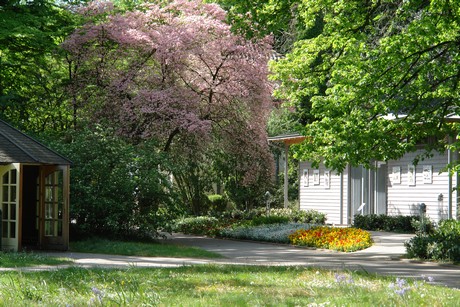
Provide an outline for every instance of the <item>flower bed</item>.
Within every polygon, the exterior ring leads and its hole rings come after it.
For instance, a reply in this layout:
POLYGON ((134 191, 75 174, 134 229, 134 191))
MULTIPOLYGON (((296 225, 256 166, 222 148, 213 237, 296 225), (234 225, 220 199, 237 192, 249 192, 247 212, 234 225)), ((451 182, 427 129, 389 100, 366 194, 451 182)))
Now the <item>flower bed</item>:
POLYGON ((372 241, 370 233, 364 230, 355 228, 335 228, 320 226, 322 227, 316 227, 309 229, 300 229, 290 235, 289 236, 290 243, 296 245, 330 249, 340 251, 350 252, 364 249, 369 247, 372 245, 372 241))
POLYGON ((241 226, 233 228, 228 228, 221 231, 221 236, 227 238, 242 239, 260 241, 279 243, 289 243, 289 235, 295 231, 301 229, 307 229, 311 227, 311 224, 301 223, 288 223, 284 224, 275 224, 256 226, 241 226))

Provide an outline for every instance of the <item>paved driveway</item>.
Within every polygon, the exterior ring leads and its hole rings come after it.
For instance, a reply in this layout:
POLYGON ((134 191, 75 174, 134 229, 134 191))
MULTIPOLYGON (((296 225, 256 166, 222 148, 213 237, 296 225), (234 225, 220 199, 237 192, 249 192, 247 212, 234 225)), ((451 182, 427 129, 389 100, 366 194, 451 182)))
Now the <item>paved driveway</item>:
MULTIPOLYGON (((321 267, 331 269, 347 269, 401 277, 424 278, 431 277, 435 279, 433 283, 460 289, 460 266, 444 265, 432 263, 415 262, 399 258, 405 253, 404 243, 412 235, 397 234, 378 232, 372 232, 375 243, 372 247, 362 251, 350 253, 345 253, 323 250, 301 248, 288 245, 259 243, 255 242, 216 239, 199 236, 194 236, 179 234, 175 234, 167 240, 171 243, 198 247, 221 254, 226 258, 218 259, 168 258, 160 257, 140 257, 77 253, 48 253, 54 256, 68 257, 74 259, 74 266, 87 267, 112 267, 116 268, 137 267, 176 267, 185 265, 206 264, 214 263, 223 264, 268 265, 292 265, 321 267)), ((62 268, 69 266, 43 267, 24 268, 20 270, 38 270, 62 268)))
POLYGON ((434 263, 410 261, 400 258, 405 253, 404 242, 412 237, 412 235, 377 232, 372 232, 375 243, 372 247, 362 251, 350 253, 344 253, 327 250, 308 249, 286 245, 268 244, 243 241, 213 239, 204 237, 175 234, 171 240, 180 244, 198 247, 224 255, 227 259, 217 261, 220 262, 257 265, 289 265, 316 266, 331 269, 341 269, 358 270, 385 275, 389 275, 401 277, 424 278, 432 277, 435 284, 444 285, 460 289, 460 266, 448 265, 442 265, 434 263))

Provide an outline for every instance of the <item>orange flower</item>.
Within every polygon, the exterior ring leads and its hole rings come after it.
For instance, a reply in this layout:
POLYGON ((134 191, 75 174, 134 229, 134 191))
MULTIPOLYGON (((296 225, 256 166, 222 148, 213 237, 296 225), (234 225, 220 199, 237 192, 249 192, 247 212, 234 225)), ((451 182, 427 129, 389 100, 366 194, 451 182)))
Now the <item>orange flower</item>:
POLYGON ((302 229, 296 231, 289 236, 290 244, 315 247, 320 248, 324 248, 347 252, 360 250, 371 246, 372 242, 371 237, 369 232, 355 228, 335 228, 322 226, 320 227, 316 227, 308 230, 302 229))

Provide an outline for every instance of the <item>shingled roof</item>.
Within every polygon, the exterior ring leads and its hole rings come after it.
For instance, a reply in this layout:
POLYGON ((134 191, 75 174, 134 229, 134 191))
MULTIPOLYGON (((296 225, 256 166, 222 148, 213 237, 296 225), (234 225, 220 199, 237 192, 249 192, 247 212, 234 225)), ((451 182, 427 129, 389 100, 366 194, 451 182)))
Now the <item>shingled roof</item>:
POLYGON ((71 164, 71 161, 42 144, 36 140, 28 136, 0 119, 0 164, 19 163, 31 163, 65 165, 71 164))

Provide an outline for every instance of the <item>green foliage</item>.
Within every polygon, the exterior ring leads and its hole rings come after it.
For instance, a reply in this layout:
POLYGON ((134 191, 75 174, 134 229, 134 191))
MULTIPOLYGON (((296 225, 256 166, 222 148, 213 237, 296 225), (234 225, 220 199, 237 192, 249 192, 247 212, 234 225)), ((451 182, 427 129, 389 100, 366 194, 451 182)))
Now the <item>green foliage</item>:
POLYGON ((368 215, 354 215, 353 227, 359 228, 367 230, 380 231, 396 232, 405 233, 415 233, 417 229, 417 224, 416 222, 420 220, 420 216, 391 216, 384 214, 379 215, 373 214, 368 215))
POLYGON ((0 8, 1 23, 0 32, 0 116, 20 128, 36 132, 48 130, 62 131, 69 127, 72 121, 72 113, 69 107, 69 101, 65 91, 65 85, 69 77, 68 64, 65 57, 59 45, 78 23, 78 19, 69 11, 61 7, 54 1, 39 0, 37 1, 6 1, 0 8))
POLYGON ((270 212, 270 216, 278 216, 287 217, 290 222, 306 223, 315 224, 325 224, 327 218, 325 214, 314 210, 305 210, 283 209, 271 209, 270 212))
POLYGON ((273 109, 270 115, 267 125, 267 129, 269 136, 273 136, 291 133, 297 131, 301 131, 302 127, 297 120, 296 113, 292 110, 282 106, 273 109))
POLYGON ((218 219, 214 217, 204 216, 198 216, 196 217, 186 217, 175 221, 175 224, 173 230, 179 232, 186 234, 209 235, 218 235, 220 223, 218 219))
POLYGON ((230 219, 242 221, 251 221, 255 219, 262 218, 266 218, 267 220, 280 218, 280 220, 286 220, 287 222, 316 224, 323 225, 326 221, 326 214, 313 210, 303 210, 291 209, 277 208, 271 209, 269 214, 267 216, 267 210, 265 207, 261 207, 245 211, 241 210, 234 210, 226 211, 221 214, 220 218, 225 219, 230 219))
POLYGON ((233 210, 224 212, 221 216, 223 218, 229 218, 239 220, 252 220, 261 217, 279 217, 285 219, 290 222, 308 223, 315 224, 324 224, 326 220, 326 214, 313 210, 303 210, 291 209, 277 208, 271 209, 269 215, 267 215, 266 207, 262 207, 245 211, 237 210, 233 210))
POLYGON ((49 144, 72 161, 72 185, 70 199, 72 205, 70 214, 72 236, 80 236, 90 234, 96 234, 120 237, 137 236, 149 236, 156 235, 158 230, 167 228, 169 222, 177 209, 174 205, 170 182, 166 172, 161 171, 160 167, 167 165, 167 161, 160 155, 155 152, 148 143, 140 144, 136 147, 125 142, 121 139, 113 136, 110 131, 99 128, 94 133, 88 130, 78 131, 72 131, 60 137, 48 138, 49 144))
POLYGON ((432 244, 433 242, 433 238, 425 235, 425 236, 421 235, 417 235, 405 243, 407 258, 411 258, 430 259, 428 251, 428 246, 432 244))
POLYGON ((228 11, 228 18, 235 32, 242 32, 248 37, 272 35, 274 39, 274 47, 277 52, 284 53, 291 49, 294 42, 298 39, 308 36, 308 31, 305 31, 305 26, 302 18, 298 17, 298 9, 302 1, 298 0, 255 0, 251 1, 237 0, 211 0, 208 2, 215 2, 219 4, 228 11))
POLYGON ((306 125, 304 132, 310 141, 303 144, 297 152, 298 158, 318 163, 323 161, 328 167, 341 171, 347 164, 371 166, 369 161, 398 159, 407 152, 415 149, 418 143, 426 143, 426 137, 434 137, 426 148, 428 154, 432 149, 446 150, 446 134, 456 135, 458 129, 444 120, 447 115, 458 113, 459 91, 458 65, 460 58, 458 47, 460 40, 457 31, 460 14, 458 1, 414 1, 304 0, 297 13, 308 29, 316 27, 319 21, 322 26, 317 34, 307 39, 297 41, 292 51, 284 58, 273 64, 274 78, 282 83, 275 94, 304 115, 299 120, 306 125))
POLYGON ((228 202, 225 196, 218 194, 211 194, 213 195, 208 195, 209 205, 209 214, 215 216, 222 214, 227 208, 228 202))
POLYGON ((460 262, 460 220, 443 220, 433 232, 429 233, 419 233, 413 238, 405 244, 407 251, 408 257, 413 258, 429 259, 443 261, 460 262))

